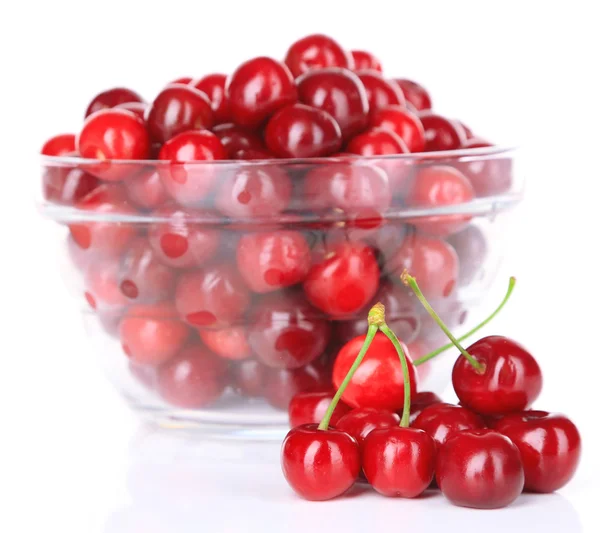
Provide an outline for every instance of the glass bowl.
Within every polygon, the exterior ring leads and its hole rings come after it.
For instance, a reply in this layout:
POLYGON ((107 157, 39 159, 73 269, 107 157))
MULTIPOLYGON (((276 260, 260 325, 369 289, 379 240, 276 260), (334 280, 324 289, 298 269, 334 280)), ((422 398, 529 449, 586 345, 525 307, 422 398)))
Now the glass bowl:
MULTIPOLYGON (((413 360, 445 343, 445 338, 399 279, 404 267, 416 276, 424 292, 449 326, 458 330, 481 320, 472 313, 483 302, 503 254, 502 238, 510 209, 520 201, 524 187, 513 149, 493 148, 375 157, 346 157, 287 160, 172 163, 157 161, 104 161, 65 157, 42 157, 40 208, 56 224, 65 278, 81 309, 90 340, 107 375, 133 409, 164 427, 195 428, 206 434, 224 437, 263 438, 280 437, 287 426, 287 405, 296 392, 331 387, 331 369, 341 345, 366 331, 366 315, 372 303, 384 302, 388 324, 407 345, 413 360), (451 181, 442 179, 449 174, 469 182, 473 197, 459 204, 443 205, 441 199, 456 195, 451 181), (426 179, 438 183, 422 191, 426 179)), ((418 367, 420 389, 440 393, 449 381, 453 356, 446 354, 418 367)))

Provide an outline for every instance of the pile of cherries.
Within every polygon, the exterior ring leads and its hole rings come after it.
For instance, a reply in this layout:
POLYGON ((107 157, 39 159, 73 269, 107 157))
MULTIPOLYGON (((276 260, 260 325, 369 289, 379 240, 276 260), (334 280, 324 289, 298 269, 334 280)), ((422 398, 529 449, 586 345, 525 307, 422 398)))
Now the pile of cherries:
MULTIPOLYGON (((245 61, 231 75, 211 74, 198 79, 182 78, 170 83, 148 104, 133 90, 118 87, 98 94, 89 104, 80 133, 55 136, 44 145, 43 191, 47 204, 61 206, 69 229, 68 245, 72 262, 82 273, 85 298, 107 332, 117 337, 129 361, 132 373, 170 405, 196 410, 212 403, 229 387, 246 397, 263 397, 274 406, 286 409, 293 394, 330 384, 333 363, 341 346, 366 328, 364 312, 378 300, 386 304, 389 323, 418 357, 438 344, 439 333, 398 279, 403 269, 409 267, 450 325, 464 322, 466 312, 456 294, 479 277, 488 250, 484 235, 468 214, 396 217, 397 210, 428 210, 508 191, 512 182, 510 160, 502 157, 467 163, 452 156, 451 150, 491 146, 459 122, 432 112, 430 94, 414 81, 384 78, 379 61, 366 51, 347 52, 328 36, 312 35, 293 43, 282 62, 264 56, 245 61), (388 155, 425 152, 418 163, 388 155)), ((418 368, 422 378, 429 365, 418 368)))
MULTIPOLYGON (((564 415, 529 409, 541 392, 543 375, 535 358, 517 342, 502 336, 491 336, 480 339, 465 350, 433 309, 421 291, 416 280, 405 271, 402 277, 433 319, 461 352, 452 370, 452 383, 460 405, 445 404, 435 393, 418 391, 415 368, 407 348, 386 324, 383 305, 377 303, 369 313, 367 334, 353 339, 342 348, 334 367, 334 383, 338 389, 297 394, 291 401, 289 411, 291 429, 283 443, 281 458, 284 475, 293 489, 307 500, 325 500, 340 496, 362 478, 382 495, 412 498, 421 495, 426 489, 438 487, 447 499, 456 505, 485 509, 509 506, 524 490, 545 493, 554 491, 565 485, 575 473, 581 455, 581 439, 575 424, 564 415)), ((514 285, 512 278, 507 296, 499 308, 506 302, 514 285)), ((465 338, 487 323, 488 319, 462 338, 465 338)), ((445 347, 430 356, 435 358, 445 347)))

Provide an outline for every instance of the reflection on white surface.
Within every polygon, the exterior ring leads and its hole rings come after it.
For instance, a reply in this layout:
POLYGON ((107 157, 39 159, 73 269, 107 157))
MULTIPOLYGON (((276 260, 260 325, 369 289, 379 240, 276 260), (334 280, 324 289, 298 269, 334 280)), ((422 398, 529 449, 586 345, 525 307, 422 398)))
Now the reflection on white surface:
POLYGON ((202 441, 186 438, 180 434, 143 428, 131 442, 127 482, 131 503, 113 512, 105 524, 105 533, 241 532, 268 531, 312 532, 325 531, 363 532, 389 530, 390 524, 398 523, 397 531, 439 532, 442 526, 445 533, 453 531, 529 531, 538 523, 546 532, 576 533, 583 530, 577 513, 569 501, 559 494, 543 495, 524 495, 508 508, 495 511, 477 511, 452 506, 435 490, 416 500, 401 500, 381 497, 365 486, 358 486, 348 496, 327 503, 313 503, 304 501, 295 496, 286 484, 280 472, 278 443, 255 443, 202 441))

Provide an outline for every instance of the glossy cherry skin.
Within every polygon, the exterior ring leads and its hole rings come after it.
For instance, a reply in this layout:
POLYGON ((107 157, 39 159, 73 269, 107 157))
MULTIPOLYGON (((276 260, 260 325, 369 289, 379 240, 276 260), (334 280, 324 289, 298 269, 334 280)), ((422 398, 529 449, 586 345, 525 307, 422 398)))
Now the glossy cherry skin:
POLYGON ((469 410, 460 406, 444 403, 436 403, 424 408, 423 410, 411 425, 411 426, 425 431, 435 442, 439 446, 443 445, 447 440, 460 431, 476 429, 482 429, 486 427, 484 421, 480 416, 469 410))
MULTIPOLYGON (((304 424, 319 424, 323 418, 336 392, 332 391, 318 391, 300 392, 293 397, 288 408, 288 412, 291 429, 304 424)), ((350 407, 346 406, 343 402, 338 402, 332 414, 330 421, 330 427, 335 427, 340 418, 350 411, 350 407)))
POLYGON ((306 278, 311 265, 311 254, 310 249, 302 233, 295 231, 273 231, 243 235, 238 243, 237 254, 238 270, 252 291, 259 293, 271 292, 300 283, 306 278))
POLYGON ((347 433, 357 440, 361 450, 367 437, 373 430, 378 429, 389 428, 398 426, 400 422, 400 417, 396 414, 390 411, 372 408, 373 407, 359 407, 351 410, 340 418, 335 426, 338 429, 347 433))
POLYGON ((308 299, 314 306, 335 318, 342 318, 353 314, 364 308, 371 300, 378 289, 379 277, 379 269, 374 254, 370 248, 360 243, 339 243, 328 250, 326 255, 314 262, 304 283, 304 291, 308 299))
POLYGON ((209 129, 213 126, 214 118, 211 103, 206 94, 190 85, 174 84, 166 87, 162 90, 149 107, 146 120, 148 130, 155 141, 163 143, 181 133, 191 130, 209 129))
POLYGON ((218 124, 229 122, 232 119, 229 111, 229 104, 225 89, 227 77, 225 74, 216 73, 203 76, 202 78, 190 82, 190 85, 207 95, 210 101, 213 110, 214 122, 218 124))
POLYGON ((374 430, 367 436, 361 451, 363 470, 367 479, 376 491, 385 496, 411 498, 417 497, 427 489, 433 480, 434 474, 436 452, 435 443, 423 430, 396 426, 388 428, 374 430))
POLYGON ((145 120, 146 113, 148 108, 148 104, 144 102, 127 102, 122 104, 115 106, 116 109, 123 109, 132 112, 142 120, 145 120))
POLYGON ((506 337, 500 336, 489 336, 479 340, 467 348, 467 352, 485 367, 482 373, 477 372, 464 356, 458 357, 452 372, 452 381, 454 389, 462 405, 482 415, 501 415, 525 410, 538 398, 542 387, 542 375, 540 367, 534 357, 518 343, 506 337))
POLYGON ((50 202, 67 205, 73 205, 81 201, 89 194, 101 184, 98 178, 89 173, 84 170, 85 167, 73 166, 65 167, 48 165, 44 168, 42 178, 42 191, 44 199, 50 202))
POLYGON ((171 206, 166 206, 153 212, 151 216, 165 220, 152 223, 148 229, 148 239, 160 261, 167 265, 175 268, 186 269, 202 265, 214 256, 219 246, 220 238, 219 232, 211 227, 211 221, 215 221, 214 215, 201 211, 184 210, 171 206), (193 222, 195 216, 199 221, 193 222))
POLYGON ((122 182, 128 198, 132 204, 142 209, 155 209, 166 203, 170 198, 164 186, 159 172, 157 168, 149 166, 137 174, 122 182))
POLYGON ((157 390, 160 396, 168 403, 174 406, 189 409, 201 408, 217 400, 221 395, 227 383, 227 371, 228 365, 225 360, 211 353, 201 346, 192 345, 183 349, 173 358, 159 367, 157 378, 157 390))
POLYGON ((221 329, 203 329, 198 331, 201 338, 204 343, 211 351, 220 356, 232 360, 243 360, 251 357, 252 353, 247 338, 247 329, 243 326, 231 326, 221 329))
POLYGON ((268 372, 267 368, 259 362, 252 358, 249 358, 238 362, 230 367, 231 385, 236 393, 248 397, 261 397, 265 391, 266 376, 268 372))
POLYGON ((370 129, 351 139, 346 148, 349 153, 369 157, 380 155, 400 154, 409 152, 405 142, 396 134, 390 130, 378 129, 370 129))
POLYGON ((107 90, 96 95, 87 107, 85 115, 86 119, 90 115, 100 110, 115 107, 120 104, 131 102, 144 102, 140 95, 129 89, 120 87, 107 90))
POLYGON ((85 289, 84 296, 90 307, 98 312, 103 311, 111 311, 112 318, 120 319, 121 313, 130 303, 120 290, 119 285, 119 281, 120 263, 113 258, 106 258, 102 260, 93 260, 86 269, 84 276, 84 285, 85 289))
POLYGON ((393 105, 405 106, 405 99, 401 89, 394 81, 385 79, 380 73, 374 70, 364 70, 356 72, 363 84, 366 90, 370 113, 373 114, 378 110, 393 105))
POLYGON ((315 34, 302 38, 291 45, 286 54, 285 63, 290 70, 293 76, 297 77, 306 72, 312 69, 320 69, 328 67, 340 67, 350 69, 354 67, 353 61, 351 55, 342 48, 334 39, 322 34, 315 34))
MULTIPOLYGON (((505 155, 499 154, 493 158, 485 160, 474 160, 460 164, 460 169, 470 181, 477 196, 478 197, 486 197, 506 192, 511 189, 513 178, 513 162, 510 154, 505 155)), ((486 148, 491 147, 494 145, 477 138, 473 138, 463 142, 463 148, 467 149, 476 148, 486 148)))
POLYGON ((220 212, 235 219, 239 219, 259 217, 270 217, 284 211, 288 206, 292 197, 293 188, 291 180, 284 169, 274 165, 257 165, 235 168, 225 173, 218 187, 215 199, 215 205, 220 212))
POLYGON ((417 115, 404 107, 396 105, 392 105, 379 109, 372 113, 369 125, 372 128, 382 129, 391 131, 398 135, 405 143, 409 152, 420 152, 424 151, 425 145, 425 134, 423 126, 417 115))
POLYGON ((258 150, 264 149, 263 143, 260 137, 254 133, 232 123, 224 123, 214 127, 212 131, 218 137, 226 151, 230 160, 234 155, 243 150, 253 149, 258 150))
POLYGON ((183 273, 179 278, 176 286, 175 299, 177 309, 182 319, 187 323, 195 327, 223 327, 234 323, 241 318, 250 302, 250 296, 247 288, 234 267, 228 264, 214 264, 203 269, 183 273))
MULTIPOLYGON (((437 404, 443 403, 440 397, 435 393, 427 391, 418 392, 411 397, 410 420, 411 427, 419 415, 428 407, 437 404)), ((417 354, 416 351, 411 350, 411 346, 408 345, 409 350, 416 358, 417 354)), ((417 369, 420 377, 420 370, 422 366, 421 364, 417 369)), ((398 414, 401 416, 401 412, 398 414)))
MULTIPOLYGON (((398 355, 392 343, 381 333, 377 333, 361 364, 344 392, 342 398, 345 403, 353 407, 370 407, 396 412, 402 408, 404 400, 404 385, 402 369, 398 355)), ((342 347, 338 354, 333 367, 333 382, 336 388, 340 386, 347 373, 357 356, 367 335, 362 335, 350 341, 342 347)), ((409 375, 411 387, 411 393, 415 394, 417 390, 417 378, 416 371, 405 344, 403 347, 408 361, 409 375)))
MULTIPOLYGON (((460 172, 454 168, 449 166, 436 165, 422 168, 418 170, 413 179, 405 199, 405 203, 409 207, 428 209, 433 209, 441 206, 465 204, 473 200, 476 195, 468 179, 460 172)), ((414 220, 414 225, 420 230, 428 234, 444 236, 457 232, 466 227, 471 217, 467 215, 442 215, 421 217, 414 220)))
POLYGON ((250 312, 248 318, 249 327, 248 336, 249 343, 259 360, 270 367, 279 368, 299 368, 314 360, 323 354, 330 338, 331 328, 329 322, 321 317, 319 312, 310 305, 299 291, 291 291, 282 294, 276 293, 263 298, 250 312))
POLYGON ((419 114, 420 119, 425 131, 425 152, 455 150, 461 148, 466 139, 464 131, 459 124, 429 111, 425 111, 419 114))
POLYGON ((307 424, 290 429, 283 442, 281 454, 281 463, 284 476, 288 483, 296 493, 306 499, 316 501, 322 501, 331 499, 341 495, 351 488, 357 479, 360 471, 360 455, 358 445, 354 439, 346 433, 333 429, 319 430, 316 424, 307 424))
POLYGON ((422 291, 427 298, 436 299, 448 298, 453 292, 458 278, 459 270, 458 258, 456 253, 450 245, 441 239, 418 234, 413 234, 406 237, 401 246, 391 258, 387 267, 391 274, 398 280, 405 268, 416 278, 422 291))
POLYGON ((477 276, 483 274, 483 268, 488 252, 488 245, 486 237, 482 230, 477 225, 470 225, 459 232, 449 236, 447 240, 455 250, 458 256, 460 266, 458 282, 458 286, 467 286, 471 283, 476 280, 477 276))
POLYGON ((138 305, 129 308, 119 326, 120 339, 123 350, 128 357, 137 364, 157 366, 171 359, 182 349, 190 334, 190 328, 180 320, 173 304, 169 302, 164 302, 159 304, 149 305, 138 305))
POLYGON ((258 127, 263 123, 276 111, 281 108, 294 103, 297 99, 296 87, 291 73, 285 65, 268 57, 259 57, 249 60, 239 66, 227 80, 226 93, 229 103, 231 116, 236 125, 252 128, 258 127))
POLYGON ((296 80, 299 102, 323 110, 330 114, 339 125, 344 139, 348 139, 366 128, 368 124, 369 105, 365 88, 358 76, 349 70, 338 68, 327 68, 316 70, 310 70, 296 80))
POLYGON ((217 136, 207 130, 183 132, 163 144, 159 154, 159 159, 171 163, 159 167, 163 185, 171 197, 181 205, 194 206, 200 205, 212 188, 217 176, 217 168, 211 165, 205 165, 193 164, 197 161, 212 161, 226 159, 227 154, 217 136))
POLYGON ((355 71, 370 70, 374 70, 382 73, 382 67, 380 61, 371 53, 367 51, 359 50, 351 50, 350 53, 353 59, 354 63, 354 67, 355 71))
POLYGON ((428 110, 432 108, 432 104, 430 96, 426 89, 416 82, 406 79, 395 79, 394 81, 399 85, 403 92, 406 100, 409 103, 418 111, 428 110))
POLYGON ((524 484, 524 470, 519 450, 508 438, 493 430, 482 429, 464 431, 457 433, 438 449, 436 464, 436 481, 444 496, 456 505, 482 509, 500 508, 510 504, 521 494, 524 484))
POLYGON ((333 117, 325 111, 301 104, 295 104, 282 108, 271 117, 265 129, 265 142, 268 149, 277 156, 283 158, 305 158, 325 156, 332 154, 340 150, 342 143, 342 134, 339 126, 333 117))
POLYGON ((42 155, 53 156, 64 156, 72 153, 76 151, 75 140, 76 138, 74 134, 59 134, 47 140, 42 147, 41 152, 42 155))

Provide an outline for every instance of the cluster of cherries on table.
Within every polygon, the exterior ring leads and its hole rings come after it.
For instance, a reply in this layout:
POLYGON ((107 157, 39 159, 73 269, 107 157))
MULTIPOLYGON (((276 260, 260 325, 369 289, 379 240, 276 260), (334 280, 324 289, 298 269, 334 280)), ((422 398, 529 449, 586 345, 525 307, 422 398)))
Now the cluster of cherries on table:
POLYGON ((443 164, 435 152, 491 146, 459 122, 432 112, 428 91, 414 81, 384 78, 377 58, 363 51, 348 52, 328 36, 312 35, 292 44, 283 62, 266 57, 251 58, 229 75, 213 74, 197 79, 181 78, 167 85, 150 104, 130 89, 118 88, 99 93, 88 106, 80 134, 52 137, 41 150, 45 156, 73 156, 59 164, 47 163, 43 177, 43 192, 48 203, 75 208, 77 214, 69 219, 69 249, 73 263, 83 272, 86 298, 107 331, 118 336, 133 373, 171 405, 198 409, 218 399, 228 384, 246 396, 264 396, 274 406, 286 409, 292 394, 330 382, 333 353, 367 323, 357 314, 380 299, 388 308, 388 318, 415 354, 428 351, 426 319, 397 280, 402 269, 411 268, 429 297, 444 301, 444 318, 455 323, 465 319, 459 303, 452 299, 457 287, 471 283, 486 252, 485 238, 466 214, 416 218, 408 224, 385 217, 392 205, 423 209, 462 203, 509 189, 510 171, 505 162, 443 164), (423 151, 431 156, 430 164, 414 166, 384 156, 423 151), (303 158, 296 166, 273 160, 303 158), (148 223, 128 221, 138 214, 148 223))
MULTIPOLYGON (((334 383, 337 389, 299 393, 289 405, 290 430, 283 443, 281 459, 284 476, 297 493, 310 500, 326 500, 345 494, 360 477, 384 496, 416 498, 429 488, 438 488, 449 501, 460 506, 487 509, 507 506, 524 491, 547 493, 559 489, 573 477, 581 455, 581 437, 574 423, 564 415, 529 409, 542 390, 542 372, 535 358, 517 342, 502 336, 488 336, 477 341, 465 350, 434 310, 421 291, 415 278, 405 271, 401 278, 414 292, 435 321, 461 352, 452 370, 452 384, 460 404, 444 403, 436 394, 418 390, 414 364, 407 348, 386 324, 384 306, 376 304, 369 313, 369 332, 352 340, 343 347, 334 366, 334 383)), ((512 277, 509 290, 499 310, 510 295, 515 281, 512 277)), ((489 319, 463 337, 467 337, 486 323, 489 319)))

